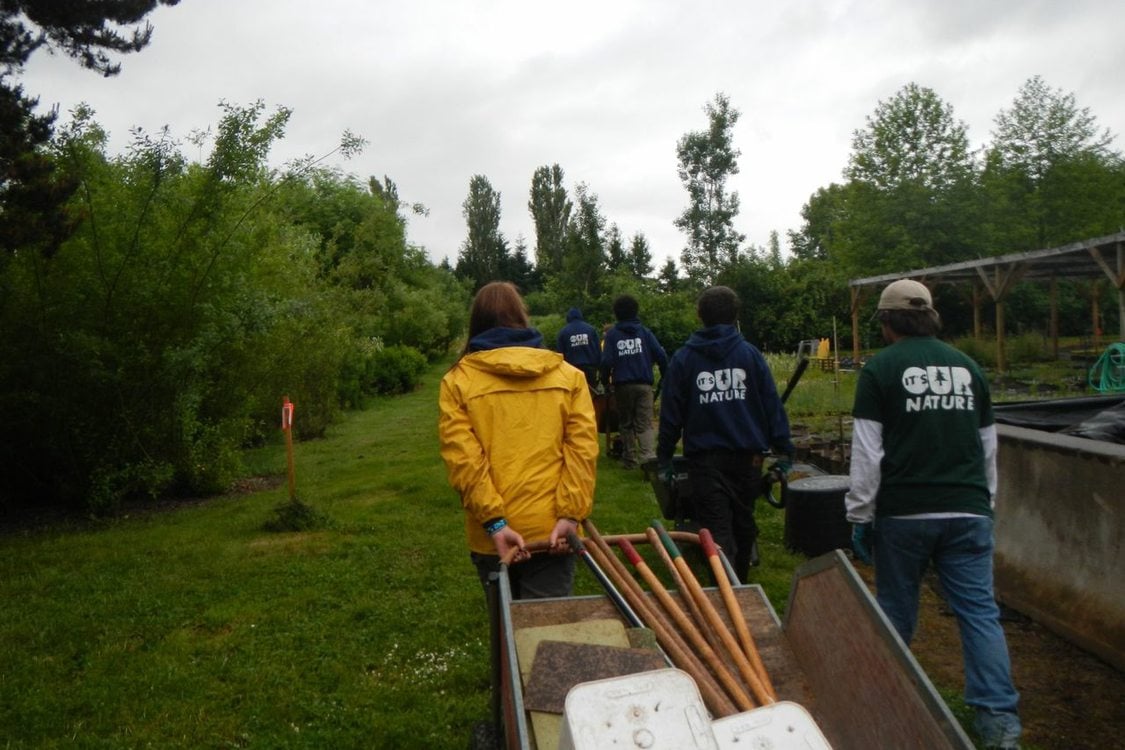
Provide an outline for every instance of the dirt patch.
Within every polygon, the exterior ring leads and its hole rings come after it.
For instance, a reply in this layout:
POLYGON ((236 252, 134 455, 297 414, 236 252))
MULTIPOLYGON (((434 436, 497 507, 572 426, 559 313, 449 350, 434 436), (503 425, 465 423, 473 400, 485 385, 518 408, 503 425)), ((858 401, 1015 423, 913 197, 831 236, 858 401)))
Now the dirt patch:
MULTIPOLYGON (((1026 746, 1040 750, 1095 750, 1122 746, 1125 729, 1125 674, 1019 613, 1005 609, 1003 623, 1011 657, 1014 681, 1021 697, 1020 712, 1024 730, 1022 741, 1026 746)), ((931 680, 944 687, 962 691, 964 685, 959 636, 956 620, 932 588, 924 585, 919 615, 919 626, 911 650, 931 680)), ((869 587, 873 585, 873 572, 870 566, 856 566, 869 587)))

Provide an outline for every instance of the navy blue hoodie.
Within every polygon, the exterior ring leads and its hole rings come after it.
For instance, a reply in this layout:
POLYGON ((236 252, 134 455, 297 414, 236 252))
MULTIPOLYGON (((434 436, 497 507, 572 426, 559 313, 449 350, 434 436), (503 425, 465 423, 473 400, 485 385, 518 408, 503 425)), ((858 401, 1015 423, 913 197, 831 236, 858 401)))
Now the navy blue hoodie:
POLYGON ((652 370, 655 363, 663 374, 668 362, 667 355, 652 332, 636 319, 620 321, 606 333, 602 356, 603 380, 611 376, 613 382, 618 385, 636 383, 652 385, 654 381, 652 370))
POLYGON ((560 330, 557 337, 557 349, 563 356, 565 361, 581 369, 592 366, 597 367, 600 362, 601 354, 598 335, 596 329, 584 320, 578 308, 571 308, 567 314, 567 325, 560 330))
POLYGON ((517 328, 495 327, 486 330, 471 339, 469 343, 468 352, 474 352, 516 346, 532 348, 542 348, 542 336, 535 328, 517 328))
POLYGON ((763 453, 772 448, 779 453, 791 455, 793 451, 787 417, 766 362, 760 351, 746 341, 734 325, 721 324, 696 331, 674 355, 663 382, 657 454, 660 464, 670 463, 678 440, 683 435, 685 457, 711 450, 736 450, 763 453))

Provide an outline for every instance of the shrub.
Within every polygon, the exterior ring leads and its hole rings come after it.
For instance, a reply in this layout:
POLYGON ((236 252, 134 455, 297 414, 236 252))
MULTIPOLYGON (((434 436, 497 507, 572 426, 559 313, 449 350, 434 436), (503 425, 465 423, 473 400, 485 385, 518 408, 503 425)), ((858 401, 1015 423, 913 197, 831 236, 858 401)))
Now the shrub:
POLYGON ((411 347, 395 345, 385 347, 374 353, 371 359, 370 368, 371 387, 375 393, 386 394, 406 393, 412 390, 420 382, 421 374, 425 371, 427 364, 426 358, 419 352, 411 347))
POLYGON ((1008 338, 1006 342, 1006 351, 1009 363, 1025 363, 1041 361, 1045 361, 1047 349, 1045 339, 1040 333, 1028 333, 1008 338))
POLYGON ((534 316, 531 322, 533 327, 535 328, 542 334, 545 347, 554 350, 556 345, 558 332, 566 325, 565 316, 558 314, 548 314, 544 315, 534 316))
POLYGON ((965 337, 951 342, 955 347, 973 359, 982 367, 996 367, 996 351, 994 342, 970 337, 965 337))

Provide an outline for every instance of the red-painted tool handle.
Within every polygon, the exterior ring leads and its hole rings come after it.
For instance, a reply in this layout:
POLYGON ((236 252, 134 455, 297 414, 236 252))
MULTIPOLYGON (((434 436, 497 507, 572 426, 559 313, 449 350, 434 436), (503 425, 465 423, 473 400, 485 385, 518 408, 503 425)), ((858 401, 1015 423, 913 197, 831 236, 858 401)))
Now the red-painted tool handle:
POLYGON ((699 534, 700 544, 705 555, 709 557, 714 557, 718 555, 718 551, 712 536, 709 530, 705 528, 699 530, 699 534))
POLYGON ((632 565, 636 566, 643 563, 643 559, 637 552, 634 546, 627 540, 623 539, 618 541, 618 545, 632 565))

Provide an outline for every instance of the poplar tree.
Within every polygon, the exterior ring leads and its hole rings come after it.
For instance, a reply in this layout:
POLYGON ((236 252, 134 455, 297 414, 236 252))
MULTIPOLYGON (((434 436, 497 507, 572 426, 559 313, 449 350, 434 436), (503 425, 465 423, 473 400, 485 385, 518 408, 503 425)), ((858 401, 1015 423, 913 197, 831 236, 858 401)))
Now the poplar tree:
POLYGON ((462 205, 464 218, 467 224, 467 237, 462 245, 457 264, 457 274, 471 279, 477 289, 489 282, 500 278, 507 267, 508 250, 507 243, 499 228, 501 214, 500 201, 501 195, 492 186, 488 178, 482 175, 475 175, 470 180, 469 193, 462 205))
POLYGON ((567 230, 573 208, 563 185, 564 172, 558 164, 538 167, 533 175, 528 206, 535 225, 535 256, 537 269, 543 277, 557 276, 562 270, 567 230))
POLYGON ((688 132, 676 143, 680 178, 689 195, 689 205, 673 224, 687 235, 688 241, 681 254, 682 265, 690 278, 705 283, 710 282, 719 272, 723 264, 737 259, 739 246, 745 237, 734 229, 733 222, 739 211, 738 192, 728 192, 726 180, 739 172, 737 161, 740 151, 733 146, 733 129, 740 116, 738 110, 732 108, 728 97, 720 92, 704 109, 709 121, 707 130, 688 132))

